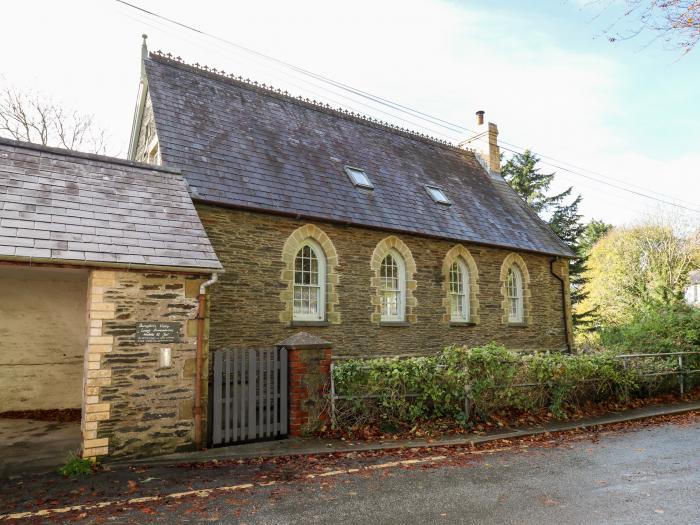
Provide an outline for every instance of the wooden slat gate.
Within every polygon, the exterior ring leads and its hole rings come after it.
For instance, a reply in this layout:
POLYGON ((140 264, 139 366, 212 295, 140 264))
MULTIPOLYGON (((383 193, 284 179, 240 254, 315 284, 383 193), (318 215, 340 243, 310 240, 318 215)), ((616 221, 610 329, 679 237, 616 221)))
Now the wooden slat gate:
POLYGON ((213 352, 213 385, 211 398, 212 444, 217 445, 283 437, 287 434, 288 422, 287 352, 286 348, 272 349, 226 350, 213 352))

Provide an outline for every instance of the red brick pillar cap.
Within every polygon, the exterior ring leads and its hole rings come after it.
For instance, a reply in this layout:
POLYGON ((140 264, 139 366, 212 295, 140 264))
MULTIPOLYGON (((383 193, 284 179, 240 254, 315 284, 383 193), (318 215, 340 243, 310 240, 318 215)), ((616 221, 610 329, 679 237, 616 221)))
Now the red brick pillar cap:
POLYGON ((322 350, 331 348, 331 343, 311 334, 304 332, 299 332, 276 344, 279 349, 283 347, 292 350, 317 349, 322 350))

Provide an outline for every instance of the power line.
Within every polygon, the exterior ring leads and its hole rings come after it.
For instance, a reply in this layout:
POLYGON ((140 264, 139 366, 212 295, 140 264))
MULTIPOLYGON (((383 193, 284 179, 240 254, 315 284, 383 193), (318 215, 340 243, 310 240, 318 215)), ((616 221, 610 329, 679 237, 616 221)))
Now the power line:
MULTIPOLYGON (((255 50, 149 10, 123 0, 114 0, 118 3, 169 23, 223 43, 250 54, 283 66, 294 71, 339 88, 383 106, 415 117, 453 132, 466 131, 473 134, 478 132, 465 127, 411 108, 327 77, 255 50)), ((611 180, 668 198, 692 204, 687 201, 624 181, 612 178, 597 172, 534 151, 541 159, 549 159, 553 162, 542 161, 546 164, 576 176, 580 177, 668 205, 677 207, 692 212, 700 213, 700 209, 690 207, 653 196, 643 192, 609 182, 611 180), (565 167, 560 164, 565 164, 581 171, 604 177, 610 180, 603 180, 565 167)), ((318 88, 399 120, 444 136, 451 138, 451 136, 399 116, 368 105, 308 81, 302 80, 318 88)), ((501 148, 516 154, 521 152, 506 147, 516 148, 522 151, 530 149, 501 140, 501 148)), ((311 91, 313 93, 338 103, 324 95, 311 91)))
MULTIPOLYGON (((631 193, 669 205, 678 207, 688 211, 700 213, 700 210, 684 206, 683 205, 661 199, 621 186, 583 174, 575 172, 565 167, 547 162, 545 163, 557 169, 600 183, 605 184, 614 188, 631 193)), ((514 153, 520 153, 512 149, 503 147, 501 148, 514 153)))
POLYGON ((363 97, 370 98, 376 102, 409 112, 433 123, 441 123, 445 127, 455 127, 461 130, 476 134, 476 132, 467 128, 427 114, 422 112, 359 89, 354 87, 274 57, 257 51, 237 43, 183 23, 173 19, 146 9, 123 0, 114 0, 117 2, 147 14, 163 20, 234 47, 257 56, 274 62, 286 67, 330 84, 339 87, 363 97))

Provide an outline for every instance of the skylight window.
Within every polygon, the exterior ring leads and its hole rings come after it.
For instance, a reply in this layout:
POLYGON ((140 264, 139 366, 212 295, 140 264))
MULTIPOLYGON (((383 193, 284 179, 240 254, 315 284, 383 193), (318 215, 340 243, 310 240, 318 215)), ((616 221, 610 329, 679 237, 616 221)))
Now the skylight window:
POLYGON ((366 188, 373 189, 374 187, 370 180, 365 171, 358 168, 351 167, 349 166, 345 166, 345 170, 354 185, 360 187, 366 188))
POLYGON ((452 204, 445 194, 439 187, 426 185, 425 187, 427 192, 436 203, 445 204, 450 205, 448 204, 452 204))

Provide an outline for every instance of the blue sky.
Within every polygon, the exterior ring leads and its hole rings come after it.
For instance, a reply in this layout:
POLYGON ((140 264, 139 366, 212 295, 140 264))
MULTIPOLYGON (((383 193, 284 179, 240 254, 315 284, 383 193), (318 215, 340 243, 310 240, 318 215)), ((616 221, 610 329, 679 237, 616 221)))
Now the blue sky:
MULTIPOLYGON (((232 2, 169 0, 132 0, 139 5, 278 58, 465 127, 474 128, 474 111, 486 110, 488 120, 498 123, 502 140, 566 162, 575 174, 545 164, 542 169, 557 172, 557 189, 572 185, 584 196, 583 213, 618 224, 632 223, 659 212, 659 202, 601 184, 583 175, 605 180, 700 210, 700 103, 700 49, 685 56, 659 42, 646 47, 653 34, 611 45, 602 33, 617 13, 601 11, 605 4, 583 0, 520 1, 358 0, 351 3, 322 0, 232 2)), ((218 42, 165 24, 108 0, 74 0, 67 2, 27 0, 3 6, 5 23, 0 41, 4 53, 0 81, 46 94, 70 107, 93 114, 111 136, 112 152, 125 156, 138 83, 141 33, 149 33, 149 48, 170 51, 190 62, 206 64, 309 96, 456 141, 467 138, 468 131, 445 129, 396 114, 303 77, 218 42)), ((683 212, 700 225, 700 212, 683 212)))
MULTIPOLYGON (((539 35, 532 40, 525 38, 522 42, 534 42, 541 37, 568 50, 598 55, 602 58, 616 61, 620 68, 619 84, 614 97, 619 107, 620 114, 600 115, 601 120, 605 121, 632 145, 662 158, 697 152, 700 147, 700 105, 697 101, 700 90, 700 49, 686 56, 652 32, 646 32, 632 39, 612 43, 607 40, 608 34, 624 33, 639 26, 633 16, 620 18, 622 11, 619 3, 606 7, 606 2, 584 1, 535 1, 521 2, 512 0, 499 2, 499 10, 506 16, 516 18, 523 24, 523 33, 539 35), (615 28, 606 35, 605 31, 612 23, 615 28)), ((469 6, 470 2, 460 2, 460 6, 469 6)))

